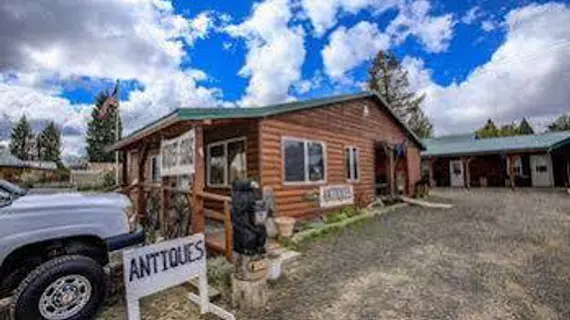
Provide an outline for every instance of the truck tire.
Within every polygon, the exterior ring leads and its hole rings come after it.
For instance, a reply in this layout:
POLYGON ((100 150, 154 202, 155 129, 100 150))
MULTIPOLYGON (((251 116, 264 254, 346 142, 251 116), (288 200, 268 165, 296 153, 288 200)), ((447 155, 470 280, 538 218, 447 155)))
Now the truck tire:
POLYGON ((94 318, 104 301, 106 290, 105 274, 101 265, 94 260, 84 256, 73 255, 59 257, 44 263, 31 272, 21 283, 17 289, 11 307, 12 317, 16 320, 78 320, 94 318))

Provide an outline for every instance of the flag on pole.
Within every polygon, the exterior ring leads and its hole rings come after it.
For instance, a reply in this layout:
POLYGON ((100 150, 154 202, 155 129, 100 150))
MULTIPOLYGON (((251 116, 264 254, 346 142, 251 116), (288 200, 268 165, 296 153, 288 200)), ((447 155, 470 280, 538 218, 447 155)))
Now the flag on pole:
POLYGON ((119 81, 117 80, 116 84, 112 92, 107 98, 104 102, 99 111, 98 116, 99 119, 105 119, 107 116, 111 107, 118 107, 118 102, 119 96, 118 98, 119 86, 119 81))

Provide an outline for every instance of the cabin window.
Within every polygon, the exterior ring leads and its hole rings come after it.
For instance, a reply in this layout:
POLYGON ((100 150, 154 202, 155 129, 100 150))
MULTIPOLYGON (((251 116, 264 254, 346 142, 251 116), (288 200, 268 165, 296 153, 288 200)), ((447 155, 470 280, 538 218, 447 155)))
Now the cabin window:
POLYGON ((359 181, 359 150, 355 147, 347 147, 345 151, 346 176, 348 181, 359 181))
POLYGON ((208 167, 208 178, 207 180, 208 186, 219 187, 225 187, 230 185, 233 181, 247 178, 246 155, 246 138, 243 137, 214 143, 208 145, 207 149, 208 167))
POLYGON ((151 168, 151 177, 152 181, 160 181, 161 179, 160 168, 159 161, 158 163, 159 157, 156 155, 151 157, 151 162, 150 160, 151 168))
POLYGON ((325 144, 321 142, 300 139, 288 138, 283 138, 283 145, 284 179, 286 183, 316 183, 325 181, 325 144))

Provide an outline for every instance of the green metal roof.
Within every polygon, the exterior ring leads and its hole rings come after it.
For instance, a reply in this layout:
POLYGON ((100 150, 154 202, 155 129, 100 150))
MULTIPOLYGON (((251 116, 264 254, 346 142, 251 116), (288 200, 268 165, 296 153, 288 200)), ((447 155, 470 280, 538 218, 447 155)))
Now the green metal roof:
POLYGON ((427 150, 422 152, 422 156, 426 157, 435 156, 453 156, 495 153, 521 151, 519 152, 541 150, 548 151, 570 143, 570 131, 564 131, 562 132, 555 132, 539 134, 492 138, 486 138, 478 139, 472 134, 468 134, 426 139, 422 140, 427 150))
MULTIPOLYGON (((180 108, 165 116, 133 132, 109 148, 111 150, 118 149, 130 143, 143 137, 147 134, 145 131, 150 131, 155 127, 166 121, 205 120, 259 118, 324 106, 364 98, 376 98, 383 106, 389 106, 383 98, 374 93, 368 92, 361 92, 361 93, 341 95, 316 99, 278 104, 261 107, 243 107, 227 108, 223 107, 205 108, 180 108)), ((393 113, 389 107, 384 108, 403 129, 408 132, 414 141, 422 148, 424 148, 419 138, 393 113)))

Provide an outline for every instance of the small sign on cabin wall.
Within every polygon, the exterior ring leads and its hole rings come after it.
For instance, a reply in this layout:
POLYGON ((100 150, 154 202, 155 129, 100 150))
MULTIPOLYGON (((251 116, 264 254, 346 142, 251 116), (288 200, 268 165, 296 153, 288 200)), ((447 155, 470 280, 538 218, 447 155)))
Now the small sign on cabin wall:
POLYGON ((183 283, 197 277, 199 286, 199 295, 189 293, 189 300, 199 305, 202 314, 209 312, 213 313, 224 319, 235 319, 232 314, 209 302, 206 270, 206 252, 204 234, 196 234, 191 236, 124 251, 123 256, 123 266, 128 318, 130 320, 140 320, 139 299, 143 297, 183 283))
POLYGON ((161 171, 161 176, 165 176, 186 175, 194 173, 195 164, 195 131, 193 129, 175 138, 161 141, 160 153, 161 171))
POLYGON ((320 208, 328 208, 354 204, 354 195, 353 186, 348 184, 343 185, 329 185, 320 187, 320 208))

